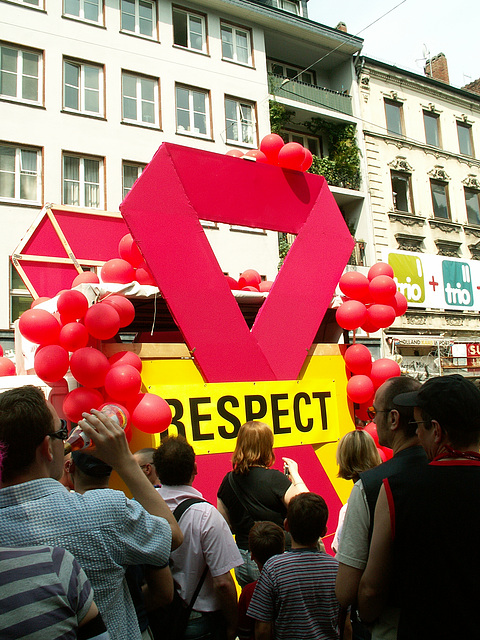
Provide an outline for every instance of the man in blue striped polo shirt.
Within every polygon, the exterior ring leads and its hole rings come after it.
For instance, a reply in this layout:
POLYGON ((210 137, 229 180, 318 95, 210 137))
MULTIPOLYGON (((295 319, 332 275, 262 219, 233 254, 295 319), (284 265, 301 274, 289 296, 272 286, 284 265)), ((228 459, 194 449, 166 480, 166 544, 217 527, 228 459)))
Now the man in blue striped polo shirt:
POLYGON ((325 535, 328 515, 328 509, 323 497, 313 493, 304 493, 294 497, 288 505, 285 526, 292 536, 292 549, 283 554, 275 556, 266 562, 263 568, 247 612, 248 616, 255 619, 255 640, 306 640, 337 640, 339 636, 338 626, 339 604, 335 595, 335 580, 339 563, 327 553, 318 550, 318 539, 325 535))

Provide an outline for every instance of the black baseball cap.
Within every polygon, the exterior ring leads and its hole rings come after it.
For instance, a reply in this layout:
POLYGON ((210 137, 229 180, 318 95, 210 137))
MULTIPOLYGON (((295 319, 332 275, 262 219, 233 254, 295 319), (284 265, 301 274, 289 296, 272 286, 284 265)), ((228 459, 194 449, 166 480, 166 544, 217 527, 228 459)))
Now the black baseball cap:
POLYGON ((462 422, 462 427, 467 430, 478 430, 478 416, 480 416, 480 390, 472 381, 458 374, 430 378, 416 391, 399 394, 393 400, 394 404, 403 407, 419 407, 425 410, 429 415, 440 423, 452 424, 462 422))
POLYGON ((110 475, 112 471, 112 467, 95 457, 80 451, 74 451, 72 454, 72 459, 76 467, 86 475, 93 477, 106 477, 110 475))

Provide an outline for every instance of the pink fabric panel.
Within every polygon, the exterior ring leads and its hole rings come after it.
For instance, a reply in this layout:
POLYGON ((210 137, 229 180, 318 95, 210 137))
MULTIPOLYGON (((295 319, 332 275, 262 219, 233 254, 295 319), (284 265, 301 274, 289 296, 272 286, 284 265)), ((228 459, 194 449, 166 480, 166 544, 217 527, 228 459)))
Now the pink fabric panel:
POLYGON ((66 254, 65 250, 59 238, 48 217, 45 215, 35 230, 22 251, 22 254, 33 255, 59 257, 65 258, 66 254))
POLYGON ((73 280, 78 273, 73 264, 39 263, 21 261, 21 265, 39 296, 54 297, 57 293, 63 289, 70 289, 73 280))

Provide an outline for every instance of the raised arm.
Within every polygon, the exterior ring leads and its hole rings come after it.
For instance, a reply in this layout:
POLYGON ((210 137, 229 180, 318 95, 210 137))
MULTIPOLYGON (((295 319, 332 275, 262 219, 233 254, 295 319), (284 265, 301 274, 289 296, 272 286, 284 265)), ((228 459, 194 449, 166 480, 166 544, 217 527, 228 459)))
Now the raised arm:
POLYGON ((129 449, 124 430, 116 423, 97 410, 92 410, 91 414, 83 412, 83 418, 79 424, 86 434, 95 444, 94 455, 114 468, 130 490, 133 496, 144 508, 151 515, 161 517, 168 521, 172 532, 172 550, 177 548, 183 542, 183 535, 178 524, 166 503, 144 474, 129 449))
POLYGON ((289 477, 291 481, 291 486, 287 490, 283 497, 283 503, 287 506, 291 499, 295 496, 301 493, 310 491, 301 477, 298 470, 298 464, 294 460, 289 458, 283 457, 282 459, 288 467, 289 477))

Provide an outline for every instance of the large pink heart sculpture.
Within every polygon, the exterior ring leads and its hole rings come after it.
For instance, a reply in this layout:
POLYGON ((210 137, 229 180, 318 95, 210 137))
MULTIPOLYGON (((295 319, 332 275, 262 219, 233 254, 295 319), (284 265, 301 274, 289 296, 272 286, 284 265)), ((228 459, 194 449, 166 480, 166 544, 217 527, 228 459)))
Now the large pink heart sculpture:
POLYGON ((207 383, 296 379, 354 246, 354 242, 324 178, 318 176, 180 146, 164 142, 120 207, 123 216, 142 253, 207 383), (298 234, 277 278, 250 331, 230 290, 201 225, 199 219, 298 234))

